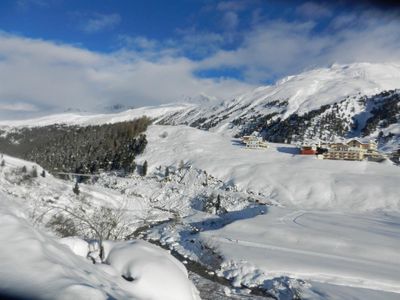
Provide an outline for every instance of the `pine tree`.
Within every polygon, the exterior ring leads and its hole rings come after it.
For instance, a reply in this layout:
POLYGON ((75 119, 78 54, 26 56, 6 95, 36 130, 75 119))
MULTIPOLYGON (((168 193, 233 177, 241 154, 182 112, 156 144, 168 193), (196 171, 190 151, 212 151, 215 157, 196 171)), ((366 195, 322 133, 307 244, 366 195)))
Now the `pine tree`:
POLYGON ((165 176, 166 178, 169 177, 170 172, 169 169, 168 165, 165 169, 165 176))
POLYGON ((1 167, 4 167, 5 166, 5 162, 4 158, 1 162, 1 167))
POLYGON ((33 167, 31 172, 31 176, 34 178, 37 178, 38 176, 37 168, 35 167, 33 167))
POLYGON ((43 178, 46 177, 46 173, 45 170, 42 170, 41 175, 43 178))
POLYGON ((219 194, 218 193, 217 200, 215 206, 216 212, 218 213, 220 211, 221 207, 221 198, 219 194))
POLYGON ((147 160, 146 160, 143 165, 142 168, 142 176, 146 176, 147 174, 148 164, 147 160))
POLYGON ((80 193, 78 182, 77 181, 73 189, 74 194, 79 195, 80 193))

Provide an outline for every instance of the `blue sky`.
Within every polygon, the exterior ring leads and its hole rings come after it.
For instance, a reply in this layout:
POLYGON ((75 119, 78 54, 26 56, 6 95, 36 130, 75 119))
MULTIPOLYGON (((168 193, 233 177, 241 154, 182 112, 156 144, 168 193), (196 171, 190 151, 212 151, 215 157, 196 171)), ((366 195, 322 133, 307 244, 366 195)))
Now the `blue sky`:
POLYGON ((0 93, 0 118, 21 116, 49 111, 60 111, 69 107, 92 111, 99 110, 108 105, 118 103, 134 106, 153 105, 179 101, 203 94, 220 99, 227 99, 260 85, 274 83, 277 79, 316 67, 326 67, 334 63, 375 62, 400 62, 400 22, 398 7, 387 2, 389 6, 373 5, 374 1, 364 1, 356 6, 353 1, 340 1, 334 5, 329 1, 296 1, 238 0, 215 1, 207 0, 149 1, 81 0, 2 0, 0 4, 0 81, 4 83, 0 93))

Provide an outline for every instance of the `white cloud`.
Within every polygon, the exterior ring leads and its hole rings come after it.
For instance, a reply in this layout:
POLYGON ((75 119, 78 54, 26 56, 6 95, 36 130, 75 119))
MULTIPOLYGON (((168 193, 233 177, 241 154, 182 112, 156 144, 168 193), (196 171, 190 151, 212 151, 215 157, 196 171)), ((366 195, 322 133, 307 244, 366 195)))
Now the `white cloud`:
POLYGON ((15 103, 0 103, 0 110, 9 111, 15 112, 13 111, 22 112, 35 112, 39 110, 36 106, 29 103, 17 102, 15 103))
POLYGON ((228 11, 224 13, 221 23, 224 29, 229 31, 234 30, 235 30, 239 23, 239 19, 238 14, 232 11, 228 11))
POLYGON ((233 50, 221 50, 203 61, 202 68, 234 67, 243 69, 246 80, 254 83, 300 72, 305 69, 313 67, 325 66, 334 63, 371 62, 379 62, 400 61, 400 20, 394 16, 383 15, 375 11, 365 11, 358 14, 348 14, 334 18, 331 25, 323 31, 316 30, 316 23, 312 21, 293 21, 275 20, 256 25, 251 31, 246 33, 243 43, 237 48, 233 50), (352 26, 344 26, 349 23, 352 26))
POLYGON ((178 101, 185 97, 198 95, 202 93, 223 98, 230 97, 247 89, 249 85, 233 80, 215 80, 198 78, 192 74, 198 68, 198 63, 182 57, 176 57, 164 54, 160 51, 158 58, 148 57, 146 53, 125 50, 109 54, 102 54, 71 46, 47 41, 24 38, 2 33, 0 37, 0 81, 2 85, 0 92, 0 103, 3 109, 11 109, 10 103, 31 103, 32 107, 36 107, 61 110, 70 107, 85 110, 100 110, 106 106, 115 103, 138 106, 153 105, 178 101))
POLYGON ((297 7, 296 12, 301 15, 305 17, 314 19, 328 17, 332 15, 332 12, 330 8, 326 5, 314 2, 304 2, 304 3, 297 7))
POLYGON ((121 21, 121 17, 120 15, 115 13, 113 14, 106 14, 94 13, 89 16, 88 20, 83 21, 82 30, 87 33, 93 33, 105 30, 109 30, 115 28, 121 21))
MULTIPOLYGON (((400 61, 400 18, 370 10, 356 13, 348 12, 333 18, 327 28, 321 31, 315 20, 301 21, 272 20, 254 22, 251 29, 245 32, 233 30, 228 33, 200 32, 193 27, 177 33, 178 38, 164 41, 149 39, 143 36, 133 37, 121 35, 119 41, 125 46, 109 54, 103 54, 68 45, 42 40, 25 38, 0 32, 0 117, 4 116, 4 110, 12 108, 11 103, 22 110, 22 104, 29 103, 33 108, 60 109, 71 107, 86 110, 99 110, 114 103, 138 106, 153 105, 178 101, 186 97, 194 97, 200 94, 206 94, 222 98, 229 98, 264 81, 298 73, 305 69, 337 63, 400 61), (203 70, 225 68, 241 71, 244 80, 200 78, 193 74, 204 74, 203 70), (233 48, 233 43, 226 47, 230 36, 239 41, 237 47, 233 48), (194 54, 198 55, 197 59, 190 59, 194 54)), ((227 5, 221 13, 233 12, 232 6, 227 5)))
POLYGON ((123 47, 127 47, 133 49, 150 51, 155 49, 159 47, 159 42, 156 40, 147 38, 143 36, 135 36, 123 35, 119 35, 118 38, 119 42, 121 43, 123 47))

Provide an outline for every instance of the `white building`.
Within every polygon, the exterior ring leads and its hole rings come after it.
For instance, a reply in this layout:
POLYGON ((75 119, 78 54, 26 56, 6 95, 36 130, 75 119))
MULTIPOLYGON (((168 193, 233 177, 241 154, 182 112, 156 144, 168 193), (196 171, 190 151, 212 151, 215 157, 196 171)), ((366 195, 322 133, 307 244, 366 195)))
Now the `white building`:
POLYGON ((242 141, 246 146, 246 148, 255 149, 259 149, 268 148, 268 143, 264 141, 262 137, 252 135, 250 136, 244 136, 242 137, 242 141))

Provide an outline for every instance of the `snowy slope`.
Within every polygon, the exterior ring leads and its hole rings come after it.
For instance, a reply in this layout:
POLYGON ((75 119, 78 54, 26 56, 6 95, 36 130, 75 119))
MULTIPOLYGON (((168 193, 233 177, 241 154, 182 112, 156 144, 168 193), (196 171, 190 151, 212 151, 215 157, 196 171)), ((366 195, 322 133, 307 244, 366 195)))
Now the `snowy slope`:
POLYGON ((267 140, 278 142, 302 142, 324 140, 333 140, 356 137, 376 140, 380 133, 379 148, 387 152, 397 151, 400 138, 400 91, 400 63, 357 63, 346 65, 334 65, 328 68, 315 69, 282 79, 273 85, 259 87, 233 99, 222 101, 207 96, 205 101, 200 100, 183 104, 174 104, 155 107, 138 108, 115 114, 87 115, 70 113, 48 116, 30 120, 0 121, 0 131, 6 131, 16 128, 42 126, 58 123, 70 125, 94 125, 125 121, 146 115, 154 119, 156 124, 169 125, 186 125, 215 132, 220 132, 230 136, 250 134, 255 130, 260 131, 267 140), (373 110, 380 107, 383 112, 371 125, 368 119, 374 116, 373 110), (382 101, 381 93, 391 91, 390 101, 382 101))
POLYGON ((398 299, 400 295, 400 258, 398 250, 400 246, 400 234, 398 230, 400 223, 400 217, 398 213, 383 214, 379 212, 358 214, 321 211, 294 210, 271 207, 266 214, 250 219, 237 221, 221 229, 201 233, 202 238, 216 242, 226 259, 221 272, 230 277, 238 284, 256 284, 275 277, 284 276, 303 279, 311 283, 311 288, 303 295, 304 299, 398 299), (326 283, 337 286, 335 293, 322 292, 326 283), (357 295, 348 296, 343 286, 366 289, 366 290, 353 290, 357 295))
MULTIPOLYGON (((77 198, 72 192, 73 182, 63 181, 47 174, 45 178, 41 177, 24 179, 24 173, 19 172, 24 165, 28 173, 35 167, 39 173, 43 170, 36 164, 4 155, 5 165, 0 168, 0 242, 2 246, 0 250, 0 297, 11 296, 34 299, 163 299, 178 300, 199 299, 195 288, 189 280, 185 267, 167 252, 144 241, 115 242, 107 242, 105 257, 107 263, 94 265, 86 257, 90 249, 89 244, 79 238, 59 239, 53 235, 44 231, 50 231, 45 225, 57 207, 73 205, 72 199, 77 198), (125 281, 121 276, 136 278, 133 282, 125 281), (64 245, 69 246, 73 253, 64 245)), ((81 195, 95 206, 104 205, 111 207, 121 206, 125 198, 120 192, 98 186, 87 185, 81 187, 81 195)), ((140 203, 132 196, 126 205, 127 217, 137 221, 132 224, 132 231, 137 226, 143 226, 142 220, 149 221, 153 218, 167 218, 169 214, 153 212, 151 218, 145 218, 150 210, 148 200, 139 195, 140 203)))
POLYGON ((78 125, 87 125, 116 122, 127 120, 143 115, 147 115, 153 118, 158 118, 169 124, 188 124, 195 123, 199 125, 206 123, 215 130, 226 130, 229 122, 241 116, 249 117, 264 114, 269 114, 273 112, 279 112, 284 118, 294 113, 302 114, 327 104, 331 104, 352 96, 370 96, 384 91, 400 88, 400 63, 387 63, 383 64, 371 63, 358 63, 346 65, 333 65, 328 68, 323 68, 307 71, 300 74, 284 78, 273 85, 259 87, 234 99, 221 102, 208 96, 207 101, 196 101, 185 104, 174 104, 155 107, 147 107, 129 110, 123 113, 98 115, 60 114, 30 120, 12 121, 0 121, 0 127, 43 126, 58 123, 78 125))
POLYGON ((120 122, 132 120, 144 116, 156 119, 169 113, 173 113, 184 109, 191 104, 172 104, 170 105, 165 105, 153 107, 145 107, 133 109, 118 113, 102 114, 89 114, 67 113, 51 115, 35 119, 19 120, 14 120, 0 121, 0 129, 5 130, 12 128, 31 127, 37 127, 55 124, 76 125, 82 126, 95 125, 120 122))
POLYGON ((396 133, 400 130, 400 102, 398 97, 400 86, 400 63, 379 64, 365 63, 347 65, 334 65, 329 68, 316 69, 282 79, 274 85, 260 87, 234 99, 218 103, 211 103, 188 108, 180 112, 169 114, 160 119, 159 124, 170 125, 183 124, 202 129, 224 133, 231 136, 250 134, 254 131, 259 131, 268 141, 291 143, 323 140, 328 141, 354 137, 370 139, 376 139, 381 130, 385 136, 379 138, 379 148, 389 152, 397 151, 400 139, 400 135, 396 133), (370 122, 369 118, 374 117, 374 111, 378 106, 382 111, 377 119, 380 122, 370 122), (392 92, 392 98, 382 102, 381 98, 382 92, 392 92), (385 130, 389 124, 391 131, 385 130))
POLYGON ((399 168, 388 162, 379 164, 372 162, 318 160, 311 156, 293 155, 297 152, 294 146, 283 144, 273 144, 266 150, 247 150, 235 140, 218 133, 208 132, 185 126, 165 126, 155 125, 149 127, 147 132, 149 144, 140 159, 148 161, 151 170, 160 165, 166 166, 176 164, 181 160, 188 162, 195 167, 202 169, 228 183, 234 184, 243 190, 254 191, 269 200, 275 201, 280 204, 304 208, 335 208, 343 210, 366 210, 383 209, 400 210, 400 185, 400 175, 399 168))
MULTIPOLYGON (((149 220, 164 220, 172 215, 168 210, 178 212, 183 219, 182 224, 194 222, 199 224, 211 216, 194 211, 199 196, 208 197, 212 191, 231 201, 227 206, 233 210, 246 208, 246 198, 274 203, 284 207, 268 207, 265 215, 252 219, 240 210, 234 214, 238 220, 221 229, 201 232, 200 238, 213 242, 226 259, 221 272, 237 284, 244 283, 248 285, 271 284, 271 278, 283 276, 279 282, 292 282, 290 278, 308 280, 301 289, 305 299, 397 299, 399 286, 398 270, 398 244, 400 173, 399 168, 388 163, 333 161, 323 161, 310 157, 293 155, 295 146, 273 143, 268 150, 248 150, 226 135, 183 126, 170 126, 152 125, 147 132, 149 144, 138 162, 149 161, 148 177, 134 176, 127 178, 103 175, 95 185, 80 185, 82 195, 96 205, 116 206, 129 197, 128 208, 131 217, 138 221, 135 227, 149 220), (164 178, 165 166, 172 166, 169 178, 164 178), (178 171, 181 159, 186 167, 178 171)), ((1 199, 8 211, 1 213, 2 226, 11 232, 22 231, 29 241, 39 245, 32 255, 24 257, 26 266, 33 262, 55 272, 49 272, 49 280, 57 280, 57 291, 68 287, 62 274, 81 274, 70 256, 66 258, 66 266, 53 264, 66 255, 57 247, 48 249, 46 245, 54 245, 43 234, 27 225, 21 225, 15 218, 39 219, 34 216, 47 208, 50 202, 59 205, 70 203, 73 183, 59 180, 49 175, 44 178, 39 177, 29 182, 20 182, 12 170, 26 165, 30 170, 35 164, 5 156, 6 166, 0 169, 0 191, 9 194, 1 199)), ((116 253, 128 254, 132 259, 117 258, 109 261, 114 266, 101 268, 104 272, 109 285, 103 285, 103 276, 99 279, 96 272, 82 267, 93 274, 78 280, 87 283, 85 288, 75 286, 65 292, 67 296, 81 293, 99 298, 108 295, 118 298, 126 298, 125 293, 141 298, 150 297, 125 286, 114 285, 112 292, 107 289, 114 282, 106 276, 116 276, 125 284, 120 275, 127 277, 134 274, 135 265, 147 271, 146 266, 136 264, 137 252, 131 256, 131 245, 115 247, 116 253)), ((0 249, 0 260, 16 263, 29 245, 16 235, 4 234, 5 241, 12 241, 12 247, 0 249)), ((17 277, 29 280, 34 275, 34 283, 41 284, 39 271, 32 275, 27 266, 15 271, 16 278, 1 272, 6 269, 0 265, 0 275, 9 278, 8 285, 15 288, 17 277)), ((170 231, 162 225, 163 240, 171 240, 174 249, 186 248, 180 243, 181 230, 172 222, 170 231)), ((53 287, 48 288, 49 298, 53 298, 53 287)), ((77 253, 86 253, 78 246, 77 253)), ((190 283, 184 290, 191 292, 190 283)), ((222 217, 211 215, 217 220, 222 217)))
MULTIPOLYGON (((249 218, 243 213, 241 218, 222 228, 201 231, 200 237, 203 241, 212 243, 225 259, 218 273, 232 280, 235 286, 263 286, 268 289, 278 283, 296 288, 296 283, 292 279, 306 280, 299 288, 303 299, 355 299, 359 300, 398 299, 400 293, 399 256, 400 197, 400 173, 398 167, 387 163, 318 160, 314 157, 294 155, 296 147, 285 144, 271 144, 267 150, 247 150, 235 140, 221 133, 205 131, 185 126, 167 126, 153 125, 147 131, 149 145, 140 159, 149 161, 149 171, 157 171, 158 166, 177 165, 182 160, 244 190, 277 204, 267 207, 265 215, 249 218)), ((174 236, 171 230, 167 230, 164 239, 174 236)))
POLYGON ((8 202, 4 194, 0 194, 0 242, 2 246, 0 250, 0 297, 16 296, 28 299, 107 299, 111 298, 122 299, 165 299, 176 300, 199 299, 195 289, 187 277, 186 269, 164 250, 142 241, 112 244, 108 253, 107 264, 92 264, 89 260, 76 255, 54 238, 32 227, 28 222, 9 211, 5 204, 8 202), (120 275, 130 276, 136 278, 133 283, 125 281, 120 275))
POLYGON ((174 114, 169 118, 165 118, 172 123, 195 122, 200 118, 206 118, 206 122, 217 123, 214 130, 225 130, 227 123, 241 116, 247 117, 278 112, 285 118, 294 113, 301 114, 318 108, 324 105, 337 102, 349 96, 370 96, 385 90, 392 90, 400 87, 400 63, 379 64, 367 63, 357 63, 348 65, 334 65, 328 68, 316 69, 292 76, 287 77, 279 81, 275 85, 260 87, 234 99, 217 105, 200 106, 196 109, 202 110, 195 113, 192 108, 188 108, 184 114, 178 115, 174 114))

